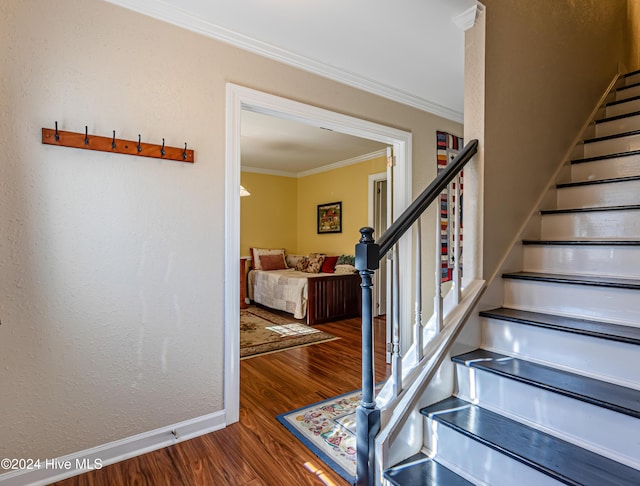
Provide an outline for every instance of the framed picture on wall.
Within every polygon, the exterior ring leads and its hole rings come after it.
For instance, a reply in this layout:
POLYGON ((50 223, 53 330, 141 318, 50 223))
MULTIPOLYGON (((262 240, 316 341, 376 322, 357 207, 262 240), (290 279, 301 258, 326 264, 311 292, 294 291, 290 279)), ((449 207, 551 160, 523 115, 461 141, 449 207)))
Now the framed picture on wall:
POLYGON ((342 202, 331 202, 333 203, 322 204, 317 206, 317 234, 332 233, 342 233, 342 202))

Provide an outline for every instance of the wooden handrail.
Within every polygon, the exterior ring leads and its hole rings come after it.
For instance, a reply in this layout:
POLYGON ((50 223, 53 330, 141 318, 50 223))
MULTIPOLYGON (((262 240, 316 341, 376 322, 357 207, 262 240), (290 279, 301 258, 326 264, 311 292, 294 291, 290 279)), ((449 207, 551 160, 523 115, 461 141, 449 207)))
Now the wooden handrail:
POLYGON ((368 227, 360 228, 361 238, 355 249, 356 265, 362 279, 362 399, 356 413, 357 459, 357 486, 373 486, 375 481, 374 438, 380 429, 381 423, 380 411, 376 405, 374 393, 372 289, 372 277, 375 270, 379 268, 379 262, 386 254, 412 226, 430 205, 453 180, 466 164, 477 153, 478 141, 474 139, 470 141, 454 159, 427 187, 376 242, 373 237, 374 228, 368 227))
POLYGON ((454 159, 427 187, 411 204, 377 241, 379 248, 379 259, 382 259, 386 254, 448 185, 454 179, 457 174, 477 152, 478 140, 474 139, 465 145, 463 149, 454 159))

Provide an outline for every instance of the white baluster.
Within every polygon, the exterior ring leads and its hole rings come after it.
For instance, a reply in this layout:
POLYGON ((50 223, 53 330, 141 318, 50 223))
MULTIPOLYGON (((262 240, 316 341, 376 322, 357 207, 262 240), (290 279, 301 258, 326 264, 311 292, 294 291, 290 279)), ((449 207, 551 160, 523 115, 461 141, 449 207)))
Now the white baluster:
POLYGON ((415 334, 414 338, 417 357, 417 362, 421 361, 424 355, 423 348, 422 306, 421 304, 422 298, 421 271, 422 266, 421 261, 421 221, 419 217, 416 222, 416 261, 415 265, 416 271, 415 296, 415 321, 414 330, 415 334))
POLYGON ((461 282, 462 284, 461 278, 462 274, 461 269, 461 260, 462 256, 461 245, 461 204, 460 197, 461 193, 460 188, 461 178, 459 172, 454 180, 453 204, 450 206, 453 210, 454 236, 454 245, 453 252, 454 260, 453 275, 455 290, 455 305, 459 304, 461 300, 461 282))
POLYGON ((393 274, 392 283, 392 294, 391 298, 392 306, 392 334, 391 353, 392 357, 391 366, 391 376, 393 387, 393 395, 398 396, 401 391, 402 379, 402 361, 400 351, 400 333, 399 310, 399 281, 400 277, 399 272, 399 262, 398 247, 396 244, 391 251, 393 252, 393 265, 392 270, 393 274))
POLYGON ((441 257, 442 253, 441 230, 441 200, 439 195, 436 200, 436 241, 435 254, 436 252, 435 281, 434 314, 435 320, 435 330, 436 334, 439 333, 442 328, 443 320, 443 304, 441 282, 441 274, 442 270, 441 257))

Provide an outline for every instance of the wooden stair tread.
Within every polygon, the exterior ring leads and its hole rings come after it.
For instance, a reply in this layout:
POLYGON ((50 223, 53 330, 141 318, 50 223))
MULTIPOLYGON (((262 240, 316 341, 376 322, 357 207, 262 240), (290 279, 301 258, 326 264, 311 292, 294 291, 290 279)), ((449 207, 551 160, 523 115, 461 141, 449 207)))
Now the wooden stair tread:
POLYGON ((639 74, 640 74, 640 70, 633 70, 635 71, 631 71, 620 76, 624 78, 632 76, 639 74))
POLYGON ((640 345, 640 328, 592 320, 541 313, 501 307, 494 309, 480 312, 480 316, 490 318, 502 320, 578 334, 631 344, 640 345))
POLYGON ((635 204, 633 205, 621 205, 613 206, 595 207, 579 208, 559 209, 543 210, 539 212, 543 215, 556 214, 583 213, 588 212, 620 211, 627 210, 636 210, 640 209, 640 205, 635 204))
POLYGON ((603 160, 640 155, 640 150, 634 150, 632 151, 628 151, 611 154, 607 154, 579 159, 575 159, 571 160, 571 164, 585 163, 603 160))
POLYGON ((630 85, 624 86, 621 87, 616 89, 617 92, 622 91, 629 89, 639 87, 640 85, 640 81, 639 83, 635 83, 630 85))
POLYGON ((634 176, 629 176, 613 178, 602 179, 598 179, 565 183, 558 184, 555 186, 559 189, 573 187, 585 186, 601 184, 619 183, 624 182, 635 181, 640 180, 640 175, 636 175, 634 176))
POLYGON ((454 362, 477 369, 493 373, 539 388, 634 417, 640 419, 640 391, 562 370, 482 349, 478 349, 452 358, 454 362))
POLYGON ((568 485, 599 486, 607 485, 632 486, 640 485, 640 471, 619 463, 510 419, 455 397, 451 397, 423 409, 421 413, 442 425, 449 427, 462 434, 568 485))
POLYGON ((623 240, 603 239, 605 238, 597 239, 594 238, 590 239, 582 239, 560 240, 522 240, 523 245, 544 245, 551 246, 555 245, 560 246, 569 246, 573 245, 578 246, 636 246, 640 245, 640 240, 623 240))
POLYGON ((463 478, 437 462, 430 459, 422 453, 419 453, 384 472, 384 476, 391 484, 399 486, 405 486, 409 485, 416 486, 472 486, 472 483, 463 478))
POLYGON ((601 118, 599 119, 594 121, 595 124, 608 123, 606 122, 614 121, 622 119, 627 118, 638 116, 640 115, 640 111, 637 111, 628 113, 601 118))
POLYGON ((583 140, 583 143, 588 144, 603 141, 639 135, 640 135, 640 130, 629 131, 625 132, 612 134, 583 140))
POLYGON ((534 272, 515 272, 513 273, 506 273, 502 274, 502 278, 551 282, 556 283, 561 283, 583 285, 617 288, 636 289, 640 289, 640 280, 634 279, 611 277, 606 277, 586 275, 577 275, 557 274, 534 272))
POLYGON ((640 96, 634 96, 636 97, 631 97, 623 100, 619 100, 613 101, 606 103, 607 107, 625 103, 628 102, 640 100, 640 96))

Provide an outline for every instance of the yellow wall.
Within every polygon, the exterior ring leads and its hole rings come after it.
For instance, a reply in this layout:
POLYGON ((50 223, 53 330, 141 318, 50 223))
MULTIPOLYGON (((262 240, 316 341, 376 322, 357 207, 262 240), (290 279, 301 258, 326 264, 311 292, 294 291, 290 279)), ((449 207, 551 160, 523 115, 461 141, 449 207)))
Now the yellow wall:
POLYGON ((377 158, 329 171, 300 178, 294 178, 246 172, 241 172, 241 183, 250 191, 251 196, 241 198, 241 255, 248 256, 250 247, 286 248, 287 253, 302 254, 317 252, 334 255, 354 253, 354 247, 358 240, 360 228, 367 225, 368 211, 368 175, 386 171, 386 156, 377 158), (343 210, 342 233, 317 234, 317 205, 341 201, 343 210))
POLYGON ((284 247, 287 253, 297 253, 297 179, 293 178, 247 172, 241 172, 241 183, 252 195, 241 198, 240 256, 249 256, 249 247, 276 248, 284 247))
POLYGON ((368 211, 368 175, 386 171, 386 157, 380 157, 330 171, 303 177, 298 180, 298 251, 302 254, 317 252, 334 255, 339 254, 354 254, 354 248, 360 236, 359 229, 367 225, 368 211), (343 218, 342 223, 342 233, 317 234, 317 205, 328 203, 342 201, 343 218))

